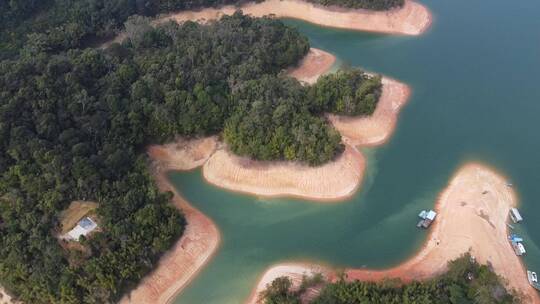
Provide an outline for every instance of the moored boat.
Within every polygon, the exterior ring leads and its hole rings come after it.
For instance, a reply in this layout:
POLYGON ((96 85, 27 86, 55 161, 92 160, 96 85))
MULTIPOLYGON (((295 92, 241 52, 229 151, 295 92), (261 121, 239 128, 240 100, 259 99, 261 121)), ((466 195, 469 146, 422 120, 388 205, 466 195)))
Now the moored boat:
POLYGON ((531 271, 527 270, 527 274, 529 282, 535 289, 540 290, 540 283, 538 282, 538 278, 536 272, 531 271))

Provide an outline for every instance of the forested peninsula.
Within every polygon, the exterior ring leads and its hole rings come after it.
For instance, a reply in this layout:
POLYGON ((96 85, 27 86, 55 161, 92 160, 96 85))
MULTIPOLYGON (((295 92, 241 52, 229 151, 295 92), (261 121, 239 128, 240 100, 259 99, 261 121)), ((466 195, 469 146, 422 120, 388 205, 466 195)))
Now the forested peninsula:
POLYGON ((469 253, 448 263, 448 269, 445 273, 426 281, 415 281, 404 284, 398 280, 389 280, 378 282, 348 281, 345 275, 334 281, 328 281, 320 274, 309 275, 304 276, 300 283, 295 285, 289 277, 279 277, 272 281, 262 293, 260 297, 262 304, 298 304, 302 303, 321 304, 349 304, 362 303, 385 304, 418 303, 464 304, 469 303, 519 303, 519 298, 512 292, 506 289, 501 278, 488 266, 477 263, 469 253))
POLYGON ((344 71, 321 82, 321 86, 331 85, 334 89, 323 94, 319 86, 304 87, 295 80, 279 74, 282 70, 299 62, 309 50, 307 39, 278 20, 263 18, 254 19, 237 13, 211 24, 169 22, 153 28, 145 17, 130 17, 126 23, 127 39, 122 45, 116 44, 105 50, 73 50, 58 52, 28 46, 15 58, 0 63, 0 90, 2 95, 0 107, 0 233, 2 244, 0 251, 0 284, 26 303, 104 303, 115 301, 153 268, 157 260, 181 235, 185 225, 184 217, 169 205, 170 194, 159 192, 147 169, 147 161, 142 153, 146 144, 166 142, 177 136, 199 136, 222 132, 234 152, 265 160, 283 159, 300 161, 315 165, 329 161, 343 150, 339 135, 322 117, 323 112, 369 114, 380 93, 380 78, 370 76, 358 70, 344 71), (74 200, 91 200, 100 203, 97 211, 103 230, 83 242, 85 251, 63 250, 55 236, 58 226, 58 215, 74 200))

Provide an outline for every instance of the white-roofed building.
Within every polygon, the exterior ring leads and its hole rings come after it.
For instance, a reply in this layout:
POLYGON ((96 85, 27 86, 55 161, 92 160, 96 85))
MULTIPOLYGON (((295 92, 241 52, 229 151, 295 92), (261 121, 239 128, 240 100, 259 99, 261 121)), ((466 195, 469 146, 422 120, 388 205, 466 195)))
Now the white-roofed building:
POLYGON ((98 227, 96 223, 89 217, 85 217, 80 220, 76 226, 67 233, 68 237, 73 240, 78 241, 80 237, 81 236, 85 236, 89 234, 91 232, 98 227))

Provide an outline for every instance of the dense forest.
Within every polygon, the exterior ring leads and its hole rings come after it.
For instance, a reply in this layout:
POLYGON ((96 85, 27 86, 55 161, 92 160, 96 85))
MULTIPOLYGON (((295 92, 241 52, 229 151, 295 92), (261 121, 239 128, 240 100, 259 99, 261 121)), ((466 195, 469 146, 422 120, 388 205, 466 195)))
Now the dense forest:
MULTIPOLYGON (((167 13, 181 10, 229 4, 240 4, 247 1, 243 0, 15 0, 0 0, 0 60, 17 56, 21 51, 34 53, 42 51, 51 52, 57 52, 88 45, 92 41, 98 42, 102 39, 111 37, 117 34, 128 17, 135 14, 143 16, 154 16, 161 13, 167 13)), ((362 8, 378 10, 384 10, 403 5, 403 0, 307 0, 318 4, 340 6, 351 8, 362 8)))
POLYGON ((325 6, 335 6, 339 7, 360 9, 379 10, 377 11, 388 10, 394 8, 403 7, 405 0, 306 0, 308 1, 317 4, 325 6))
POLYGON ((359 69, 347 69, 345 70, 340 70, 335 73, 321 76, 315 84, 309 90, 308 98, 313 105, 314 112, 329 112, 344 115, 370 115, 375 111, 376 105, 382 92, 381 75, 370 76, 359 69))
POLYGON ((132 15, 153 16, 158 14, 187 9, 237 3, 239 0, 18 0, 14 1, 0 0, 0 59, 10 58, 17 55, 22 51, 29 52, 36 52, 40 51, 55 52, 81 47, 94 39, 111 37, 119 32, 127 18, 132 15))
MULTIPOLYGON (((57 53, 34 51, 0 62, 0 284, 28 303, 108 303, 117 299, 152 269, 160 255, 181 235, 185 224, 184 217, 169 205, 170 195, 159 193, 148 171, 144 148, 147 144, 166 142, 177 136, 200 136, 224 132, 224 138, 234 151, 260 159, 287 159, 319 164, 329 160, 341 151, 340 137, 321 116, 322 112, 336 110, 336 104, 319 95, 317 86, 305 87, 295 80, 280 74, 283 69, 297 63, 310 50, 307 39, 280 21, 268 18, 253 19, 238 13, 207 25, 188 22, 180 25, 171 21, 154 29, 146 17, 129 17, 125 25, 128 38, 123 44, 114 44, 106 50, 73 50, 57 53), (82 242, 89 251, 84 253, 62 249, 54 235, 58 228, 58 215, 74 200, 90 200, 99 202, 98 214, 103 231, 82 242)), ((381 80, 351 69, 324 81, 340 83, 332 94, 361 103, 365 96, 377 95, 381 86, 369 85, 374 91, 360 94, 369 82, 381 80), (343 75, 355 76, 354 81, 341 83, 343 75)), ((338 110, 344 113, 357 107, 338 110)))
POLYGON ((109 1, 93 0, 1 1, 0 61, 0 284, 26 303, 109 303, 115 301, 153 268, 158 259, 181 235, 185 226, 185 218, 169 204, 172 194, 159 192, 149 172, 144 147, 150 143, 162 143, 180 135, 189 137, 221 133, 234 152, 265 160, 294 160, 316 165, 332 159, 343 150, 338 133, 322 118, 323 111, 354 115, 371 113, 373 98, 380 95, 380 78, 370 77, 358 70, 349 70, 323 80, 319 86, 307 87, 279 73, 285 68, 296 64, 310 50, 307 39, 280 21, 268 18, 253 19, 238 13, 207 25, 166 23, 154 29, 146 16, 129 16, 134 13, 153 15, 161 12, 225 3, 210 1, 109 1), (55 236, 59 227, 59 214, 74 200, 91 200, 100 203, 97 212, 102 230, 84 241, 85 252, 63 249, 55 236), (94 37, 106 37, 115 34, 125 20, 127 40, 103 50, 77 49, 94 37), (329 96, 322 87, 336 86, 329 96))
POLYGON ((243 83, 234 90, 231 97, 235 108, 231 117, 226 120, 224 131, 224 140, 233 152, 260 160, 289 160, 306 162, 312 165, 319 165, 332 159, 343 150, 339 133, 328 125, 322 117, 323 113, 334 113, 344 115, 371 115, 374 111, 382 89, 381 76, 370 76, 358 69, 347 69, 323 76, 312 87, 304 87, 292 78, 269 76, 243 83))
POLYGON ((227 119, 224 131, 224 139, 232 151, 240 155, 246 155, 258 160, 300 160, 315 165, 329 161, 342 151, 341 136, 337 131, 329 126, 323 118, 313 115, 309 110, 309 103, 306 97, 306 90, 294 79, 269 76, 246 82, 233 93, 232 97, 236 105, 236 109, 231 117, 227 119))
POLYGON ((309 303, 314 304, 398 304, 407 303, 428 304, 432 303, 449 304, 469 304, 478 303, 487 304, 520 303, 519 297, 505 289, 501 278, 495 274, 489 266, 479 264, 471 258, 470 254, 465 255, 449 263, 448 272, 429 280, 420 282, 414 281, 403 285, 399 280, 390 280, 377 283, 373 282, 349 281, 343 276, 335 282, 328 283, 319 275, 304 278, 302 284, 297 288, 292 288, 292 283, 288 277, 281 277, 273 281, 261 295, 261 298, 265 304, 300 304, 302 295, 311 287, 318 287, 322 289, 319 295, 309 303))
POLYGON ((192 136, 217 132, 222 129, 225 119, 233 108, 230 92, 244 81, 258 78, 264 74, 276 74, 285 67, 297 63, 309 48, 306 38, 276 20, 251 18, 237 14, 210 25, 168 23, 154 30, 143 18, 132 18, 127 22, 131 35, 124 45, 116 44, 106 50, 71 50, 57 55, 44 52, 0 62, 0 284, 28 303, 109 303, 119 298, 125 290, 135 285, 155 264, 160 255, 181 235, 185 223, 182 215, 170 206, 170 194, 159 193, 148 171, 143 147, 148 143, 168 140, 179 134, 192 136), (73 200, 91 200, 99 202, 98 214, 103 231, 84 241, 88 254, 62 249, 54 235, 58 227, 58 215, 73 200))

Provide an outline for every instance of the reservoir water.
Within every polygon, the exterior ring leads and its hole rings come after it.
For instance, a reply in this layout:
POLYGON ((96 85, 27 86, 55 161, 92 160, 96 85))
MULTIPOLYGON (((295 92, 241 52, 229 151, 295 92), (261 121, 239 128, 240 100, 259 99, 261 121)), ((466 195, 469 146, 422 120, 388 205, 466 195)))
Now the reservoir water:
POLYGON ((367 176, 360 191, 348 201, 335 204, 323 204, 291 199, 265 199, 228 192, 204 183, 200 170, 184 173, 170 173, 171 180, 190 202, 215 221, 222 233, 222 244, 214 258, 176 299, 173 303, 192 304, 236 304, 244 301, 265 269, 275 263, 286 261, 313 261, 337 267, 357 267, 384 268, 398 264, 414 254, 426 237, 426 233, 415 228, 416 216, 420 209, 431 207, 455 170, 466 161, 478 161, 488 164, 509 177, 520 197, 520 209, 525 220, 515 228, 525 239, 527 250, 525 261, 529 268, 540 272, 540 134, 540 85, 540 0, 505 1, 501 0, 483 1, 457 0, 448 1, 422 0, 432 11, 435 19, 432 28, 426 34, 416 37, 399 37, 330 29, 292 20, 285 20, 309 37, 312 45, 335 54, 343 65, 357 66, 393 77, 410 85, 414 91, 411 99, 400 115, 397 131, 387 144, 382 147, 364 150, 368 158, 367 176))

